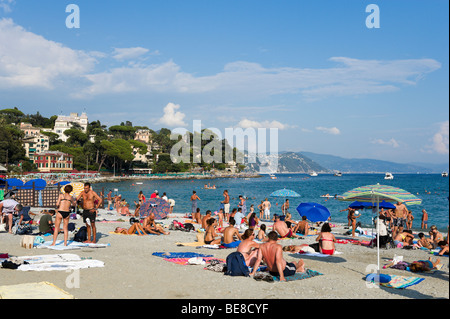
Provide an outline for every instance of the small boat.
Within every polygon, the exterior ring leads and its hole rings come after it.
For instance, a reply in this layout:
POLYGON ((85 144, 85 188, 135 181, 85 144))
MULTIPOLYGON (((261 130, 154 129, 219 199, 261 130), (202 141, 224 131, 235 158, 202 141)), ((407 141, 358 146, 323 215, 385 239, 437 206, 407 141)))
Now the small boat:
POLYGON ((270 178, 273 179, 277 179, 277 177, 273 174, 269 174, 270 178))
POLYGON ((334 175, 334 176, 341 177, 342 175, 342 173, 340 172, 336 172, 334 175))
POLYGON ((440 175, 443 177, 448 177, 448 173, 446 172, 444 172, 440 175))
POLYGON ((310 172, 310 176, 314 177, 319 175, 314 171, 311 173, 310 172))
POLYGON ((392 180, 394 179, 394 175, 393 177, 392 173, 387 172, 385 175, 384 179, 387 180, 392 180))

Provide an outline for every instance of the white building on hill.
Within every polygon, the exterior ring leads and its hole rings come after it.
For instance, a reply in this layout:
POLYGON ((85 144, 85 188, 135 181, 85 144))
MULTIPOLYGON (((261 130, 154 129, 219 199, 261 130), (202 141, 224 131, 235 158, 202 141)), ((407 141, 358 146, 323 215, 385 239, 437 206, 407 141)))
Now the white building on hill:
POLYGON ((83 133, 87 133, 88 119, 87 114, 83 112, 80 116, 76 113, 72 113, 68 116, 61 115, 56 119, 54 128, 53 132, 59 135, 59 139, 66 142, 68 138, 63 132, 73 127, 75 122, 77 124, 81 127, 83 133))

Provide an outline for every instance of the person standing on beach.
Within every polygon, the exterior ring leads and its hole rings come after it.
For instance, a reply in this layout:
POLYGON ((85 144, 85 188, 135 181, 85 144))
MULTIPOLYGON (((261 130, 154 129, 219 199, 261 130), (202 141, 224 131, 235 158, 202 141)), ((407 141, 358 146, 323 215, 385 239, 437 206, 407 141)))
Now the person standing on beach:
POLYGON ((230 209, 230 200, 228 192, 228 190, 224 190, 223 194, 224 198, 225 199, 221 202, 224 206, 224 209, 225 219, 228 223, 229 219, 230 209))
POLYGON ((409 210, 407 214, 407 220, 406 225, 407 223, 407 229, 410 230, 412 229, 413 222, 414 218, 412 214, 412 211, 409 210))
POLYGON ((266 197, 263 203, 262 202, 262 206, 264 213, 264 218, 267 220, 271 219, 270 218, 270 211, 271 205, 270 200, 269 202, 267 198, 266 197))
MULTIPOLYGON (((197 201, 201 199, 197 196, 196 191, 193 191, 193 194, 192 194, 190 199, 192 204, 192 208, 191 212, 193 216, 196 216, 197 212, 197 201)), ((198 223, 200 223, 200 220, 197 220, 198 223)))
POLYGON ((95 223, 96 217, 98 211, 98 207, 102 205, 102 200, 91 188, 91 184, 87 182, 84 185, 84 189, 77 198, 77 202, 82 198, 83 216, 83 220, 86 224, 87 232, 87 239, 86 243, 96 243, 96 227, 95 223), (97 202, 97 206, 95 206, 94 202, 97 202), (92 231, 92 236, 90 235, 92 231))
POLYGON ((285 203, 282 206, 282 211, 283 215, 286 215, 288 213, 289 205, 290 207, 289 199, 286 199, 285 203))
POLYGON ((426 210, 424 209, 423 208, 422 212, 421 229, 428 229, 428 214, 426 210))
POLYGON ((113 202, 112 201, 112 190, 110 190, 107 195, 108 209, 107 207, 108 211, 112 210, 111 206, 113 202))
POLYGON ((53 242, 51 246, 55 246, 57 238, 59 233, 61 221, 63 221, 64 239, 64 246, 67 246, 68 234, 68 229, 69 219, 71 211, 71 207, 75 207, 76 203, 74 199, 70 194, 73 190, 73 187, 70 185, 66 185, 64 188, 64 194, 60 194, 57 201, 56 205, 58 208, 56 212, 55 227, 53 234, 53 242))
POLYGON ((407 213, 408 211, 406 207, 403 203, 399 201, 397 204, 394 204, 396 208, 395 207, 394 214, 394 237, 395 237, 397 233, 398 227, 402 226, 405 227, 406 225, 406 219, 407 213))
POLYGON ((246 199, 241 195, 239 195, 239 199, 240 201, 238 205, 238 208, 241 208, 241 211, 244 216, 245 216, 247 211, 246 208, 246 199))
POLYGON ((278 235, 275 231, 271 231, 268 235, 269 242, 260 245, 258 252, 257 259, 253 267, 253 270, 250 274, 250 276, 254 276, 260 265, 262 260, 265 262, 269 271, 271 275, 280 277, 280 281, 286 281, 285 277, 294 275, 298 272, 305 272, 305 263, 301 258, 297 263, 293 262, 291 263, 286 262, 283 256, 283 251, 282 246, 277 243, 278 235))

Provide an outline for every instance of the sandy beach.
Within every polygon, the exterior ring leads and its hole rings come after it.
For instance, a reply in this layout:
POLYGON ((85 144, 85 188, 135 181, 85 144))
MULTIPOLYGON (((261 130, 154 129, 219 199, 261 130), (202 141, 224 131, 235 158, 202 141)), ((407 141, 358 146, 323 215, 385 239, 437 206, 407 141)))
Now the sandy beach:
MULTIPOLYGON (((442 268, 432 273, 413 273, 390 268, 382 270, 383 274, 424 278, 419 284, 403 289, 368 286, 364 278, 377 265, 377 249, 351 244, 336 244, 336 249, 340 254, 329 257, 306 256, 284 252, 284 258, 288 261, 304 260, 307 268, 324 274, 315 277, 289 282, 270 282, 258 281, 250 277, 232 277, 206 269, 201 265, 181 265, 166 261, 163 258, 151 255, 156 252, 191 252, 210 255, 223 260, 236 249, 212 249, 201 247, 177 246, 177 243, 186 243, 195 242, 197 232, 186 232, 174 230, 167 236, 162 235, 134 236, 110 234, 117 227, 129 227, 128 218, 120 216, 116 213, 100 210, 99 219, 108 219, 108 222, 97 222, 98 244, 110 244, 103 248, 84 247, 76 250, 56 251, 45 248, 27 249, 20 247, 21 236, 8 234, 4 232, 0 233, 0 254, 9 254, 9 256, 33 256, 66 253, 75 254, 83 258, 104 261, 104 267, 84 269, 79 270, 79 287, 69 287, 67 281, 72 272, 60 271, 23 271, 0 268, 0 286, 48 281, 78 299, 177 299, 181 300, 224 299, 230 300, 243 299, 418 299, 449 298, 449 257, 441 257, 442 268), (121 217, 125 222, 117 222, 121 217)), ((408 250, 396 248, 387 250, 380 249, 381 265, 385 264, 396 255, 403 256, 404 261, 409 262, 434 256, 424 250, 408 250)), ((288 239, 279 241, 282 246, 314 243, 316 236, 305 236, 304 239, 288 239)), ((336 225, 332 231, 337 239, 352 239, 342 234, 346 231, 343 225, 336 225)), ((183 215, 170 215, 170 218, 161 222, 167 227, 175 220, 184 222, 188 219, 183 215)), ((77 229, 83 225, 81 218, 70 221, 75 223, 77 229)), ((366 241, 368 237, 356 237, 356 239, 366 241)), ((32 209, 32 212, 39 213, 42 209, 32 209)), ((46 241, 52 240, 50 236, 44 237, 46 241)), ((63 235, 59 234, 59 239, 63 240, 63 235)), ((39 221, 39 214, 34 220, 39 221)))

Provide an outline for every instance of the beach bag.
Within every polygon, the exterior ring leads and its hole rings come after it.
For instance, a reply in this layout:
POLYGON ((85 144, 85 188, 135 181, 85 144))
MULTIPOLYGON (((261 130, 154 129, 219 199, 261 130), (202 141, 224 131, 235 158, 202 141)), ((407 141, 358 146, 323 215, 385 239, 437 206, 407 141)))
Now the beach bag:
POLYGON ((16 230, 15 234, 20 235, 25 235, 30 234, 32 233, 32 229, 30 225, 18 225, 16 230))
POLYGON ((25 235, 27 236, 23 236, 21 240, 21 247, 28 249, 32 249, 34 244, 34 236, 25 235))
POLYGON ((187 232, 194 231, 195 231, 195 228, 193 224, 189 223, 185 223, 183 226, 183 230, 187 232))
POLYGON ((86 226, 82 226, 75 235, 74 237, 74 241, 79 242, 83 242, 87 240, 87 230, 86 226))
POLYGON ((68 223, 68 231, 72 232, 75 231, 75 223, 68 223))
POLYGON ((175 219, 169 227, 169 230, 184 230, 184 225, 176 220, 175 219))
POLYGON ((6 224, 4 223, 0 223, 0 232, 5 232, 6 230, 6 224))
POLYGON ((225 275, 234 276, 244 276, 248 277, 250 273, 250 272, 243 256, 242 253, 238 252, 234 252, 230 254, 229 254, 226 259, 226 265, 227 269, 225 273, 225 275))

